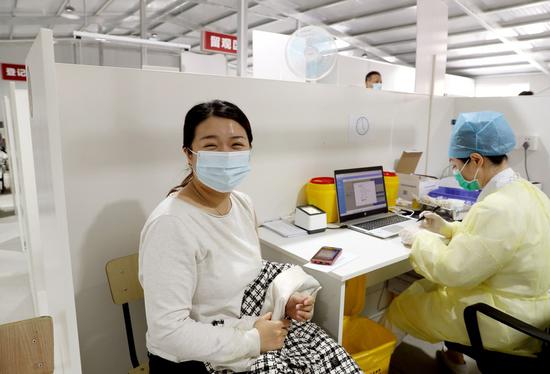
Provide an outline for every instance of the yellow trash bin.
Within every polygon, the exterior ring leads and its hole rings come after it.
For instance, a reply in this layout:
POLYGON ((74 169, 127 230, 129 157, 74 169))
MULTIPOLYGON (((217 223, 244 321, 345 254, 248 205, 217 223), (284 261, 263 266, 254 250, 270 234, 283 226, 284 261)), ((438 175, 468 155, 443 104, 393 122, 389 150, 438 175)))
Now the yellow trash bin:
POLYGON ((365 317, 360 316, 365 301, 366 283, 366 276, 363 275, 352 279, 346 282, 345 314, 343 324, 343 332, 342 345, 366 374, 383 374, 388 373, 391 356, 395 348, 396 342, 396 338, 389 330, 365 317))
POLYGON ((310 180, 310 181, 306 186, 306 193, 307 203, 316 206, 326 212, 327 223, 337 222, 338 218, 336 196, 336 190, 334 178, 328 177, 317 177, 310 180))
POLYGON ((396 342, 396 338, 389 330, 365 317, 355 316, 345 316, 343 323, 343 338, 342 345, 358 364, 365 374, 381 374, 388 373, 391 356, 395 348, 396 342))
POLYGON ((388 203, 388 207, 395 207, 398 195, 399 179, 397 174, 393 172, 384 171, 384 180, 386 192, 386 196, 388 203))

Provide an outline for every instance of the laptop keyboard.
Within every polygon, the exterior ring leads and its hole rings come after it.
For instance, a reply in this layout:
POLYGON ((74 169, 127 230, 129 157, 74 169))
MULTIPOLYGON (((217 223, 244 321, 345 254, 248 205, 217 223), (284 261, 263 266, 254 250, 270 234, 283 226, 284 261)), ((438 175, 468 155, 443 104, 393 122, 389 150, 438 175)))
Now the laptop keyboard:
POLYGON ((382 227, 391 225, 409 220, 409 218, 397 215, 386 217, 379 219, 371 221, 360 223, 353 225, 367 230, 373 230, 382 227))

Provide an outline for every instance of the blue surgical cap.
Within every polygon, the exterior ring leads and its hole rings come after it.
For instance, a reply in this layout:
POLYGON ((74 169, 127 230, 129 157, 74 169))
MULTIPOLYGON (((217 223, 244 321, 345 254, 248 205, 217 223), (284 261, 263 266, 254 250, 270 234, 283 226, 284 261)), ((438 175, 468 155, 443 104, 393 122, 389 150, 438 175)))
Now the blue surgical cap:
POLYGON ((516 143, 514 134, 503 114, 498 112, 473 112, 469 113, 461 113, 458 117, 452 131, 449 149, 449 158, 469 158, 470 154, 475 152, 485 156, 492 156, 505 155, 514 148, 516 143))

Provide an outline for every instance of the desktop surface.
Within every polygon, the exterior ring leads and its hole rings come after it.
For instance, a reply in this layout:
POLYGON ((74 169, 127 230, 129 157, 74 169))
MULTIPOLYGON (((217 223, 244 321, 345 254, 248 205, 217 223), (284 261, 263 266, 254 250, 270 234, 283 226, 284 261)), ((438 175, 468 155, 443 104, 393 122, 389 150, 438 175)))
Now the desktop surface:
POLYGON ((411 269, 408 261, 410 249, 402 245, 399 237, 387 239, 380 239, 372 236, 347 229, 326 230, 325 232, 311 235, 290 238, 286 238, 264 228, 259 228, 259 236, 262 244, 281 252, 297 261, 296 263, 303 265, 323 246, 332 246, 342 248, 344 252, 348 251, 357 256, 354 260, 335 269, 327 274, 340 280, 344 281, 360 275, 373 272, 397 263, 402 263, 402 267, 411 269))

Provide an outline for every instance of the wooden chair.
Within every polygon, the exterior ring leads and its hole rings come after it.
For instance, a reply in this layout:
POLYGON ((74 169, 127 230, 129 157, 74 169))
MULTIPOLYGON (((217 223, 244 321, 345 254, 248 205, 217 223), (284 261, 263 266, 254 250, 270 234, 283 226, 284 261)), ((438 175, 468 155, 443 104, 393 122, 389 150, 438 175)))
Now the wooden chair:
POLYGON ((148 363, 140 364, 137 356, 132 327, 132 323, 130 314, 129 303, 135 301, 143 300, 143 290, 138 279, 138 254, 134 254, 128 256, 117 258, 110 261, 106 264, 106 273, 112 297, 114 303, 122 306, 130 358, 133 369, 129 370, 129 374, 145 374, 149 373, 148 363))
POLYGON ((48 316, 44 316, 0 325, 0 374, 48 374, 53 373, 54 367, 53 332, 53 325, 52 318, 48 316))

